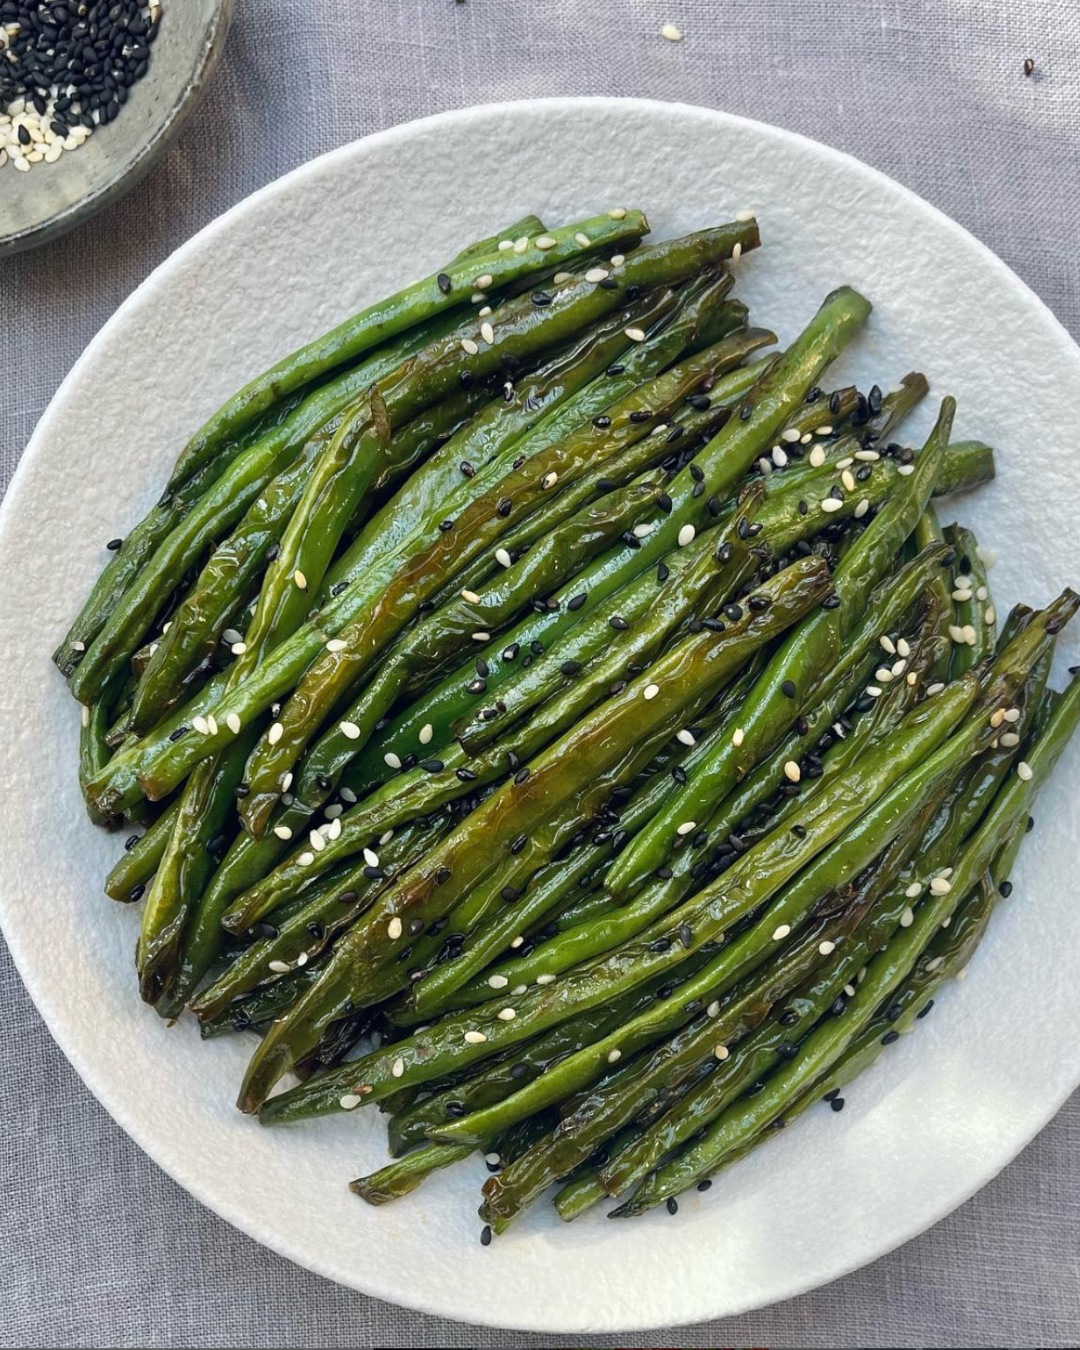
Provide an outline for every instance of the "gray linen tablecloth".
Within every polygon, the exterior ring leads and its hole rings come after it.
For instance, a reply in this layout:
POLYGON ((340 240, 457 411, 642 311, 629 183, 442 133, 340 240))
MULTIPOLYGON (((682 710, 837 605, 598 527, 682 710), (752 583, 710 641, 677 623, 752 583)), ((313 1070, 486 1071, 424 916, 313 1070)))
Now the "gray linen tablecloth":
MULTIPOLYGON (((165 161, 121 204, 57 244, 0 265, 0 482, 5 486, 35 423, 81 349, 136 285, 181 242, 248 193, 314 155, 395 123, 476 102, 570 94, 636 95, 688 101, 764 119, 828 142, 882 169, 940 207, 992 247, 1080 337, 1080 13, 1075 0, 420 0, 248 0, 241 2, 228 53, 205 102, 165 161), (668 21, 686 33, 677 46, 659 36, 668 21)), ((0 1102, 5 1164, 0 1213, 0 1342, 6 1346, 327 1347, 536 1346, 566 1341, 473 1329, 388 1306, 325 1282, 258 1247, 199 1205, 151 1163, 92 1099, 50 1038, 3 953, 0 1102)), ((962 1209, 911 1244, 837 1284, 765 1311, 708 1326, 574 1342, 642 1346, 1066 1346, 1080 1343, 1078 1264, 1080 1100, 1077 1095, 1017 1161, 962 1209)))

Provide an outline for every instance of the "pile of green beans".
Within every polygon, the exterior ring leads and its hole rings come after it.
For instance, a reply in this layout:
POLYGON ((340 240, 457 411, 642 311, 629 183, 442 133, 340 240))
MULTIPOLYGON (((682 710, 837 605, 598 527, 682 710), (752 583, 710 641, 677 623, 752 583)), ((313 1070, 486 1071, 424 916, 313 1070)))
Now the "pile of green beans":
POLYGON ((929 1011, 941 982, 967 968, 1015 862, 1034 798, 1080 719, 1080 680, 1058 693, 1048 683, 1057 634, 1080 604, 1070 589, 1039 610, 1018 605, 998 631, 987 558, 969 528, 939 524, 935 502, 994 476, 990 447, 954 438, 951 397, 919 447, 896 439, 929 384, 913 372, 886 392, 823 383, 870 315, 870 302, 847 286, 831 293, 784 351, 731 292, 743 257, 759 246, 758 222, 745 218, 653 245, 644 213, 621 208, 552 229, 528 215, 276 364, 215 411, 181 451, 157 506, 123 538, 54 658, 82 709, 79 782, 92 821, 130 834, 105 890, 117 902, 143 902, 135 962, 140 993, 164 1019, 193 1014, 206 1038, 249 1032, 256 1039, 237 1104, 269 1125, 381 1103, 394 1161, 351 1186, 373 1205, 407 1194, 430 1173, 479 1152, 488 1165, 480 1209, 486 1243, 548 1189, 565 1221, 610 1198, 626 1217, 699 1189, 817 1101, 841 1108, 841 1089, 929 1011))

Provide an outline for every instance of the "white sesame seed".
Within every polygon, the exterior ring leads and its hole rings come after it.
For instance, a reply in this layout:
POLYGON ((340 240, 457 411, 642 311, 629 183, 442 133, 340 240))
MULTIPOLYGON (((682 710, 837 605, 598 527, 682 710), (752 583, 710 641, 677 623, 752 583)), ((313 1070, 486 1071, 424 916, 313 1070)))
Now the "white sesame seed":
POLYGON ((233 628, 229 628, 224 630, 221 636, 221 640, 227 644, 232 644, 241 641, 243 635, 237 630, 233 628))
POLYGON ((893 677, 897 678, 904 673, 907 667, 907 662, 904 658, 900 658, 890 667, 890 672, 893 677))
POLYGON ((487 1040, 486 1035, 482 1032, 475 1030, 471 1030, 464 1033, 463 1040, 468 1044, 484 1044, 487 1040))
POLYGON ((788 456, 781 447, 777 445, 772 448, 771 455, 772 461, 775 466, 779 468, 787 467, 788 461, 788 456))
MULTIPOLYGON (((569 281, 573 280, 573 273, 562 271, 555 274, 553 278, 553 284, 557 285, 564 284, 569 281)), ((586 238, 586 244, 588 241, 586 236, 576 236, 578 242, 581 242, 582 237, 586 238)))
POLYGON ((620 253, 611 256, 610 263, 613 268, 621 267, 625 262, 625 255, 620 253))
POLYGON ((641 523, 634 526, 633 532, 636 538, 647 538, 652 532, 654 528, 653 523, 641 523))
MULTIPOLYGON (((588 247, 592 242, 589 237, 584 232, 578 231, 574 236, 575 242, 582 247, 588 247)), ((570 279, 571 273, 563 274, 566 279, 570 279)))
POLYGON ((309 832, 309 839, 312 847, 315 852, 320 852, 325 848, 326 844, 325 838, 319 830, 313 830, 309 832))
POLYGON ((302 967, 306 965, 308 961, 308 954, 306 951, 302 951, 298 956, 296 962, 297 967, 302 967))
POLYGON ((713 1019, 719 1015, 721 1005, 719 1000, 714 1000, 706 1007, 706 1014, 709 1018, 713 1019))
POLYGON ((742 250, 742 246, 741 242, 736 242, 733 247, 731 256, 733 261, 738 261, 741 256, 742 250))
POLYGON ((897 471, 900 476, 909 476, 914 472, 915 466, 911 464, 903 464, 899 466, 897 471))
POLYGON ((783 771, 786 778, 793 783, 798 783, 801 778, 801 772, 799 764, 793 760, 788 760, 783 767, 783 771))
POLYGON ((536 247, 544 251, 548 250, 556 246, 558 241, 550 235, 546 234, 542 234, 534 240, 536 247))
POLYGON ((1010 707, 1004 711, 1003 716, 1004 721, 1013 725, 1020 720, 1021 712, 1019 708, 1015 707, 1010 707))
POLYGON ((511 566, 513 561, 510 553, 506 548, 501 547, 496 550, 495 555, 496 560, 502 567, 507 568, 511 566))
POLYGON ((460 342, 461 348, 469 355, 476 355, 479 351, 479 346, 475 340, 468 338, 463 338, 460 342))
POLYGON ((891 682, 893 678, 891 670, 886 667, 879 667, 874 673, 874 677, 877 682, 881 684, 885 684, 891 682))
POLYGON ((524 984, 520 984, 511 988, 510 992, 512 996, 520 996, 525 994, 528 990, 528 986, 524 984))
POLYGON ((298 589, 303 590, 307 588, 307 579, 305 575, 301 570, 297 569, 293 575, 293 580, 298 589))
POLYGON ((799 442, 801 438, 801 434, 799 430, 794 428, 789 428, 781 431, 781 439, 786 442, 791 443, 795 443, 799 442))
POLYGON ((362 1097, 354 1093, 345 1093, 339 1100, 339 1105, 345 1110, 350 1110, 354 1109, 361 1104, 362 1097))
POLYGON ((828 496, 821 501, 821 509, 828 514, 842 509, 844 503, 834 497, 828 496))
POLYGON ((1009 749, 1014 748, 1020 743, 1020 738, 1017 733, 1010 731, 1001 735, 1000 740, 1001 747, 1009 749))
POLYGON ((584 275, 587 282, 594 283, 598 283, 608 278, 610 274, 608 269, 603 267, 594 267, 587 270, 584 275))
POLYGON ((399 1079, 404 1073, 404 1059, 400 1056, 394 1060, 391 1069, 392 1076, 399 1079))
POLYGON ((501 1020, 507 1022, 514 1020, 516 1016, 516 1010, 512 1007, 507 1007, 500 1010, 496 1016, 501 1020))
POLYGON ((192 728, 198 733, 206 736, 209 732, 209 727, 206 719, 201 716, 196 716, 192 718, 192 728))
POLYGON ((951 599, 955 602, 965 602, 971 600, 971 592, 957 589, 951 592, 951 599))
POLYGON ((635 342, 643 342, 646 337, 645 331, 638 327, 627 327, 624 331, 626 337, 635 342))
POLYGON ((471 604, 475 604, 480 603, 480 596, 472 590, 467 589, 463 589, 460 593, 462 599, 471 604))
POLYGON ((849 469, 844 469, 841 475, 841 482, 846 491, 853 492, 856 490, 856 481, 849 469))
POLYGON ((949 893, 951 889, 951 884, 944 876, 937 876, 931 879, 929 888, 932 895, 940 897, 949 893))
POLYGON ((352 789, 346 788, 341 788, 339 794, 342 800, 347 803, 352 804, 358 800, 356 794, 352 789))
POLYGON ((844 994, 849 997, 853 997, 856 991, 854 985, 849 984, 844 987, 844 994))
POLYGON ((992 606, 987 606, 984 612, 984 621, 986 625, 993 626, 996 622, 996 609, 992 606))
POLYGON ((677 740, 682 744, 692 748, 696 743, 694 736, 688 729, 680 729, 676 735, 677 740))
POLYGON ((622 207, 617 207, 612 209, 608 213, 609 217, 616 220, 620 220, 625 218, 627 214, 626 208, 622 207))
POLYGON ((743 728, 736 728, 732 736, 732 745, 737 748, 743 744, 745 734, 743 728))
POLYGON ((240 641, 232 644, 230 649, 232 654, 239 656, 244 654, 247 649, 247 643, 240 641))
POLYGON ((974 646, 978 642, 977 633, 973 625, 968 624, 963 627, 963 641, 968 645, 974 646))
POLYGON ((774 941, 779 941, 789 936, 791 930, 790 925, 784 924, 780 924, 773 932, 772 937, 774 941))
POLYGON ((231 713, 226 716, 226 724, 230 732, 235 735, 240 733, 242 726, 241 721, 238 715, 234 713, 231 713))
POLYGON ((929 686, 926 691, 927 696, 932 696, 940 692, 945 688, 945 684, 942 682, 936 682, 929 686))
POLYGON ((282 974, 288 973, 291 968, 287 963, 276 959, 268 962, 268 968, 275 973, 282 974))
POLYGON ((285 825, 278 825, 274 827, 273 832, 279 839, 286 841, 292 838, 293 832, 291 828, 285 825))
POLYGON ((944 957, 938 956, 927 961, 924 968, 926 972, 931 973, 940 968, 944 961, 944 957))
POLYGON ((914 881, 908 885, 905 891, 906 898, 916 898, 921 894, 922 886, 920 882, 914 881))
POLYGON ((826 454, 824 448, 820 445, 814 445, 808 456, 808 461, 811 466, 815 468, 821 467, 826 462, 826 454))
POLYGON ((387 934, 391 941, 395 941, 401 937, 403 929, 401 917, 395 916, 391 918, 387 927, 387 934))
POLYGON ((687 523, 680 528, 677 538, 678 547, 685 547, 693 541, 696 535, 695 527, 691 524, 687 523))
POLYGON ((854 459, 866 462, 877 462, 880 458, 880 454, 873 450, 857 450, 854 455, 854 459))
POLYGON ((659 693, 659 687, 655 684, 648 684, 643 691, 643 697, 648 701, 653 699, 659 693))
POLYGON ((908 658, 911 653, 910 645, 907 640, 901 637, 897 640, 896 648, 897 654, 903 658, 908 658))
POLYGON ((828 939, 819 943, 818 950, 821 955, 827 956, 831 954, 835 951, 836 944, 828 939))
POLYGON ((622 1054, 621 1050, 617 1048, 614 1048, 609 1051, 606 1057, 607 1063, 614 1064, 618 1062, 621 1058, 622 1054))
POLYGON ((1030 766, 1026 761, 1020 761, 1017 766, 1017 775, 1023 781, 1030 781, 1033 777, 1033 771, 1030 766))
POLYGON ((208 714, 206 720, 208 733, 212 736, 216 736, 218 733, 218 725, 215 718, 212 714, 208 714))
MULTIPOLYGON (((470 296, 471 304, 481 305, 487 298, 486 292, 482 291, 476 291, 470 296)), ((478 315, 482 316, 486 313, 491 313, 491 306, 486 306, 478 310, 478 315)))
POLYGON ((714 1057, 719 1061, 724 1061, 729 1057, 730 1051, 725 1045, 719 1044, 714 1047, 714 1057))
POLYGON ((267 738, 270 745, 275 745, 281 740, 284 734, 284 725, 280 722, 273 722, 269 730, 267 738))
POLYGON ((950 638, 954 643, 963 645, 964 641, 964 631, 963 627, 955 624, 948 625, 948 633, 950 638))
POLYGON ((682 40, 683 36, 682 32, 672 23, 665 23, 661 29, 661 35, 670 42, 677 42, 682 40))
POLYGON ((494 344, 495 337, 493 327, 490 322, 486 321, 480 325, 480 332, 482 340, 489 346, 494 344))
POLYGON ((383 755, 384 762, 387 766, 393 769, 400 769, 402 762, 399 756, 395 752, 389 751, 383 755))
POLYGON ((992 713, 989 720, 989 725, 993 728, 999 727, 1004 720, 1005 716, 1005 710, 999 708, 992 713))
POLYGON ((529 245, 529 240, 528 236, 523 236, 514 241, 513 249, 516 254, 523 254, 527 249, 529 245))
POLYGON ((551 471, 543 477, 541 485, 544 490, 547 490, 554 486, 558 479, 558 475, 555 471, 551 471))
POLYGON ((763 476, 767 476, 773 472, 775 467, 771 459, 763 456, 758 458, 757 465, 763 476))
POLYGON ((552 973, 545 973, 536 977, 536 984, 539 986, 545 986, 556 982, 557 976, 552 973))
POLYGON ((914 912, 912 908, 908 907, 904 911, 900 919, 900 926, 906 928, 911 926, 914 921, 914 912))
POLYGON ((754 219, 754 212, 749 210, 742 210, 737 212, 734 218, 737 223, 746 223, 754 219))
POLYGON ((476 290, 486 290, 492 286, 494 282, 494 277, 490 274, 482 274, 475 279, 474 286, 476 290))
POLYGON ((360 738, 361 734, 361 728, 354 722, 345 720, 339 724, 339 728, 346 738, 352 740, 356 740, 360 738))
POLYGON ((501 1162, 501 1155, 496 1152, 490 1152, 484 1155, 485 1163, 492 1167, 499 1166, 501 1162))
POLYGON ((305 851, 300 854, 297 860, 299 865, 307 867, 313 864, 315 860, 315 856, 313 852, 309 851, 305 851))
POLYGON ((508 978, 502 975, 492 974, 487 981, 490 988, 498 990, 506 987, 509 983, 508 978))
POLYGON ((347 643, 343 640, 339 638, 334 638, 326 642, 326 650, 332 653, 339 652, 346 649, 347 643))
POLYGON ((881 697, 883 691, 880 686, 871 684, 872 685, 867 685, 865 691, 870 697, 875 698, 881 697))
POLYGON ((891 639, 886 635, 879 636, 879 644, 887 654, 893 655, 896 654, 897 648, 891 639))
MULTIPOLYGON (((490 316, 493 311, 491 305, 485 305, 477 311, 479 317, 484 318, 490 316)), ((474 300, 485 298, 482 296, 473 296, 474 300)))
POLYGON ((512 949, 516 949, 522 946, 524 942, 524 935, 518 935, 509 944, 512 949))
POLYGON ((681 823, 677 828, 676 833, 681 836, 685 836, 693 832, 697 828, 696 821, 689 820, 681 823))

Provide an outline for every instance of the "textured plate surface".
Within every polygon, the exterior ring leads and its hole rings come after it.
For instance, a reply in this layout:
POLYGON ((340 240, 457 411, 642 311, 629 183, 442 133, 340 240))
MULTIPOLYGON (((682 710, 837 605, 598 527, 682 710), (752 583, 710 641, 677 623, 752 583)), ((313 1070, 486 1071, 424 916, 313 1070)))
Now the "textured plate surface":
POLYGON ((1080 1019, 1080 932, 1071 844, 1080 829, 1074 745, 1038 805, 1038 829, 1024 852, 1014 899, 1002 907, 964 985, 945 990, 933 1015, 851 1090, 846 1112, 815 1111, 678 1213, 610 1224, 599 1213, 564 1228, 543 1205, 488 1250, 478 1246, 475 1208, 483 1164, 456 1167, 394 1206, 372 1211, 346 1191, 347 1180, 384 1159, 384 1125, 374 1111, 271 1132, 238 1115, 231 1106, 248 1046, 239 1040, 202 1045, 190 1024, 169 1030, 139 1005, 130 962, 138 916, 102 898, 100 881, 121 846, 86 823, 75 782, 77 715, 48 657, 104 560, 103 541, 129 527, 150 503, 183 439, 243 380, 369 300, 433 269, 468 240, 532 208, 553 223, 622 203, 644 206, 658 238, 756 209, 766 245, 740 264, 736 292, 788 340, 833 286, 850 281, 876 302, 871 326, 840 373, 892 381, 914 366, 959 400, 959 431, 999 446, 999 480, 962 504, 962 513, 1002 555, 992 574, 1000 609, 1020 597, 1041 602, 1076 575, 1075 558, 1076 472, 1059 428, 1080 422, 1080 353, 1042 304, 992 254, 928 205, 854 160, 785 132, 698 108, 632 101, 588 100, 492 106, 407 125, 318 160, 249 199, 187 244, 131 297, 84 354, 39 425, 0 515, 5 677, 0 684, 0 742, 6 799, 18 801, 1 844, 0 918, 26 983, 61 1046, 114 1118, 183 1186, 250 1235, 315 1271, 388 1300, 479 1323, 569 1333, 668 1325, 725 1315, 797 1294, 877 1257, 942 1217, 993 1176, 1049 1118, 1080 1078, 1080 1043, 1050 1031, 1080 1019))

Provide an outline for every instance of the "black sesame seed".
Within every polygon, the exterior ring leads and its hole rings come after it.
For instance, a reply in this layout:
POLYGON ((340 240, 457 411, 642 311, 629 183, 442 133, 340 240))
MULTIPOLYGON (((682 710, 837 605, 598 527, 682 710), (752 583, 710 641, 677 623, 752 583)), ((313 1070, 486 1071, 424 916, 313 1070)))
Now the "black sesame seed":
POLYGON ((753 407, 749 404, 744 404, 739 409, 738 416, 740 420, 745 421, 749 420, 753 414, 753 407))
POLYGON ((917 1019, 921 1019, 928 1015, 934 1005, 934 1001, 932 998, 916 1015, 917 1019))
POLYGON ((830 1100, 831 1109, 835 1112, 839 1112, 843 1110, 844 1106, 844 1099, 840 1097, 835 1097, 830 1100))
POLYGON ((711 1179, 706 1178, 698 1183, 696 1188, 699 1192, 703 1193, 707 1191, 712 1187, 713 1183, 711 1179))
POLYGON ((451 291, 452 287, 451 279, 448 274, 444 272, 440 272, 437 276, 437 282, 439 290, 445 295, 449 295, 451 291))
POLYGON ((673 1197, 669 1197, 666 1202, 666 1207, 669 1214, 675 1216, 678 1211, 678 1205, 677 1200, 673 1197))
POLYGON ((526 846, 528 842, 528 836, 525 834, 521 834, 514 839, 510 846, 510 852, 515 855, 521 852, 526 846))
POLYGON ((518 785, 523 784, 528 778, 530 774, 530 769, 528 766, 524 766, 514 775, 514 783, 518 785))
POLYGON ((796 697, 797 689, 794 681, 790 679, 785 679, 781 686, 781 690, 785 697, 790 699, 796 697))
POLYGON ((567 660, 560 663, 560 671, 566 676, 571 677, 579 673, 581 669, 581 663, 574 660, 567 660))
POLYGON ((884 1046, 892 1043, 899 1039, 900 1033, 894 1030, 891 1030, 881 1037, 880 1043, 884 1046))
POLYGON ((496 508, 499 515, 504 518, 509 516, 512 509, 512 503, 511 499, 507 497, 503 497, 499 501, 496 508))
POLYGON ((477 776, 475 772, 462 766, 455 771, 455 775, 460 781, 465 782, 475 781, 477 776))

